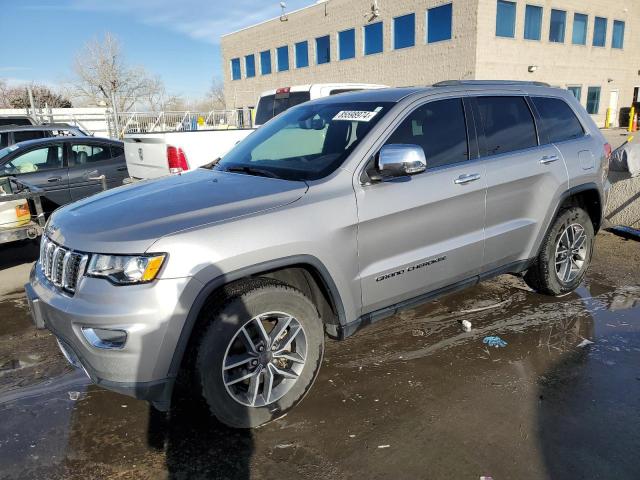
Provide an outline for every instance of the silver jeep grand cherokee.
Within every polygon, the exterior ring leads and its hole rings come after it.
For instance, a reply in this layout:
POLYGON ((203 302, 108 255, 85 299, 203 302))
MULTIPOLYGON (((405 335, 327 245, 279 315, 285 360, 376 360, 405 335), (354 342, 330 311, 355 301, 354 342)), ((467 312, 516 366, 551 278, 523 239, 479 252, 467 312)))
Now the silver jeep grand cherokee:
POLYGON ((404 88, 348 93, 302 104, 285 112, 256 131, 220 160, 193 172, 115 189, 61 208, 49 220, 39 259, 26 287, 35 322, 54 333, 65 356, 100 386, 151 401, 158 409, 168 410, 174 383, 180 371, 193 373, 195 393, 202 394, 214 416, 233 427, 255 427, 283 415, 304 397, 317 375, 323 356, 325 335, 342 340, 361 327, 410 306, 502 273, 520 273, 531 287, 544 294, 561 295, 578 287, 592 258, 594 237, 600 226, 608 188, 607 171, 610 148, 590 117, 570 93, 538 84, 514 82, 453 82, 426 88, 404 88))

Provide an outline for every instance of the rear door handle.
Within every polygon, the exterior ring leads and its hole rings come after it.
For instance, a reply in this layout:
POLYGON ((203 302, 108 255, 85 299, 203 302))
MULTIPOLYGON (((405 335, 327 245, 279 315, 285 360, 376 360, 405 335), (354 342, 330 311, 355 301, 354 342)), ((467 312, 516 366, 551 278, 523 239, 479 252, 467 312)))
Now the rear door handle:
POLYGON ((46 180, 50 183, 58 182, 62 180, 62 177, 51 177, 46 180))
POLYGON ((556 155, 549 155, 541 158, 540 163, 543 164, 549 164, 559 160, 559 157, 556 155))
POLYGON ((455 184, 460 185, 466 184, 471 182, 479 180, 481 178, 480 174, 464 174, 457 177, 454 181, 455 184))

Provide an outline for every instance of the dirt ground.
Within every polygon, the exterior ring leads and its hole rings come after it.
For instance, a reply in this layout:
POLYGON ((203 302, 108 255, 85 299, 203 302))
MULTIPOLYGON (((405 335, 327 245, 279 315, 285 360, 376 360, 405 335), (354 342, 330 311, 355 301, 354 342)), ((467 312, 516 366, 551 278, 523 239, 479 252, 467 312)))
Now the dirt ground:
MULTIPOLYGON (((518 277, 503 276, 375 324, 342 343, 329 341, 321 374, 306 400, 286 417, 254 431, 229 430, 210 418, 179 392, 171 412, 164 416, 141 402, 89 385, 84 376, 67 365, 49 333, 35 330, 29 321, 26 300, 19 286, 26 281, 26 267, 10 252, 0 253, 3 292, 0 296, 0 478, 237 479, 479 479, 482 475, 497 479, 640 479, 640 301, 640 242, 605 232, 598 234, 594 261, 584 285, 575 293, 560 299, 533 294, 518 277), (482 339, 495 334, 508 343, 504 348, 487 347, 482 339), (459 324, 464 319, 473 323, 472 332, 463 332, 459 324)), ((37 255, 37 247, 26 247, 22 256, 37 255)))

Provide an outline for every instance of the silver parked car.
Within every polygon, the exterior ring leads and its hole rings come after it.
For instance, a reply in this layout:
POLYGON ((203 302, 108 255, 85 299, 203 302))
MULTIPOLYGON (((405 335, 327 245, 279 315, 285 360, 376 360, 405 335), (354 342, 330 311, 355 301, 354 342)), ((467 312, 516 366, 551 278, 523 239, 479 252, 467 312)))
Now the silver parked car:
POLYGON ((151 401, 159 409, 168 409, 175 378, 183 371, 194 372, 196 393, 202 394, 214 415, 232 427, 256 427, 281 416, 302 399, 316 378, 323 356, 325 336, 342 339, 364 326, 405 308, 502 273, 522 273, 527 284, 543 294, 560 295, 574 290, 581 282, 593 254, 594 235, 600 227, 608 189, 607 171, 610 148, 592 120, 570 93, 538 84, 511 82, 445 82, 432 87, 374 90, 329 97, 294 107, 260 128, 218 161, 190 173, 137 184, 73 203, 55 212, 47 226, 40 257, 26 287, 36 324, 53 331, 65 356, 101 386, 151 401))

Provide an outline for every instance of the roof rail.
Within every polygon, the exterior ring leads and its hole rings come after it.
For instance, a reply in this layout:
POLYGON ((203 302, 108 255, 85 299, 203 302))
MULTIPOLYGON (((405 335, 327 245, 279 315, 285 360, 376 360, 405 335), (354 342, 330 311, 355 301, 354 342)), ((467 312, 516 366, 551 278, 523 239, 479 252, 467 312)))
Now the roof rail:
POLYGON ((526 81, 504 80, 446 80, 440 82, 434 83, 433 87, 463 86, 474 86, 491 85, 495 86, 508 85, 525 85, 536 86, 551 87, 548 83, 536 81, 526 81))

